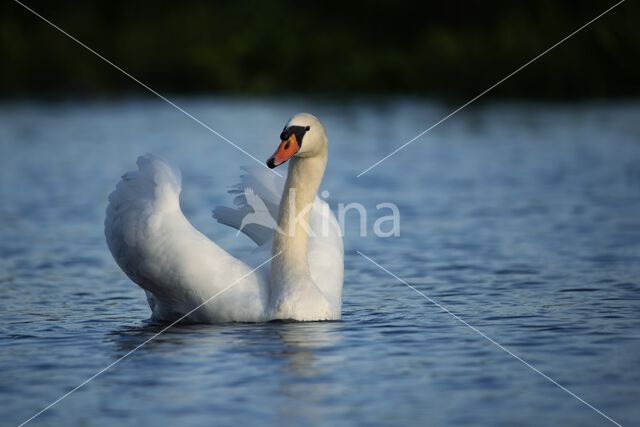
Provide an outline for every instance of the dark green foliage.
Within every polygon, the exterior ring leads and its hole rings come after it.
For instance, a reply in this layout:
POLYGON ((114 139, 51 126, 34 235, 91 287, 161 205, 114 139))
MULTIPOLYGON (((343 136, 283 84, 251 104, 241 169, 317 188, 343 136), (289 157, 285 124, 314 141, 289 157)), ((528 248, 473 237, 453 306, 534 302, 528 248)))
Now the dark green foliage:
MULTIPOLYGON (((25 0, 25 3, 156 90, 177 93, 220 94, 395 94, 467 97, 479 93, 612 5, 613 1, 560 2, 551 0, 530 2, 486 1, 413 2, 401 0, 372 2, 230 1, 45 1, 25 0)), ((632 96, 640 94, 639 62, 640 26, 636 23, 640 14, 639 3, 629 0, 491 93, 496 96, 552 98, 600 96, 632 96)), ((0 91, 5 96, 60 95, 105 95, 143 91, 139 86, 12 1, 7 0, 0 7, 0 91)))

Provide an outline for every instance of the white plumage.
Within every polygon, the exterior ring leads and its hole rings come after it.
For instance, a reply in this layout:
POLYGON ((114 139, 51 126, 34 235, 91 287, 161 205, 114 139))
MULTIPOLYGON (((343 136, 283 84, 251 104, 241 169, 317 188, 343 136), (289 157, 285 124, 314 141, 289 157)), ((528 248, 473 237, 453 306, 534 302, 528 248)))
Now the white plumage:
MULTIPOLYGON (((198 231, 188 222, 180 208, 179 197, 181 186, 180 173, 154 154, 138 157, 138 171, 127 172, 109 197, 105 223, 106 240, 116 262, 131 279, 146 291, 154 320, 169 321, 179 318, 218 293, 216 297, 186 318, 190 322, 253 322, 284 318, 303 320, 340 319, 343 270, 343 251, 341 234, 335 217, 325 202, 315 196, 322 173, 315 183, 287 181, 287 186, 313 195, 307 203, 313 203, 309 217, 308 244, 302 245, 299 239, 284 242, 277 256, 284 264, 276 268, 266 265, 252 272, 254 268, 272 256, 272 243, 286 181, 262 167, 246 168, 240 182, 229 192, 235 195, 235 208, 219 207, 214 210, 214 218, 248 235, 258 246, 247 259, 237 259, 198 231), (288 255, 303 250, 307 252, 307 278, 297 274, 305 271, 304 263, 288 255), (258 216, 260 221, 251 221, 250 215, 258 216), (310 185, 315 187, 312 193, 306 188, 310 185)), ((289 123, 302 120, 311 121, 318 129, 315 136, 310 132, 303 141, 313 148, 316 139, 326 138, 319 122, 311 115, 297 115, 289 123)), ((294 158, 290 166, 304 173, 302 162, 296 163, 294 158)))

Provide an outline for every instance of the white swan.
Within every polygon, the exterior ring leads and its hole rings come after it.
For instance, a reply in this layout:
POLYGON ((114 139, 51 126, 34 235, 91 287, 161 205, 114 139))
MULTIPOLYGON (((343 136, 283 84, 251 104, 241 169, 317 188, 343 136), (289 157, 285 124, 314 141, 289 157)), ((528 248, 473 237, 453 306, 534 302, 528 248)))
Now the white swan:
POLYGON ((170 321, 179 319, 206 301, 212 299, 184 319, 193 322, 257 322, 278 319, 291 319, 304 321, 340 319, 343 277, 343 244, 338 224, 327 204, 316 196, 327 162, 328 141, 322 125, 314 116, 302 112, 290 119, 283 130, 279 147, 267 163, 271 169, 291 159, 286 181, 264 168, 249 169, 231 193, 240 193, 235 200, 237 208, 217 207, 213 216, 220 222, 240 230, 257 243, 258 247, 246 260, 237 259, 196 230, 183 215, 179 203, 181 177, 167 162, 149 154, 137 159, 138 170, 126 173, 110 196, 105 219, 105 236, 112 255, 123 271, 146 292, 154 321, 170 321), (260 214, 271 215, 273 221, 243 222, 243 218, 254 211, 245 194, 259 197, 263 203, 258 209, 260 214), (253 271, 257 266, 273 257, 270 264, 253 271))

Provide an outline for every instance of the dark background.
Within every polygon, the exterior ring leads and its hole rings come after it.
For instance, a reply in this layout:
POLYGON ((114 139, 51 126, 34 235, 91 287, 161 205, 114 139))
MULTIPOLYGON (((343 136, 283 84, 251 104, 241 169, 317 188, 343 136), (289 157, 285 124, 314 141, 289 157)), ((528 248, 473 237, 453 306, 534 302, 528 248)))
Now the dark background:
MULTIPOLYGON (((394 94, 448 97, 466 97, 476 95, 611 6, 616 1, 491 1, 458 1, 416 2, 401 0, 372 2, 230 1, 46 1, 24 0, 27 5, 150 86, 162 92, 208 95, 226 94, 271 95, 290 94, 349 95, 394 94)), ((640 36, 640 7, 637 1, 627 1, 493 91, 490 96, 557 99, 592 97, 624 97, 640 95, 638 72, 640 36)), ((4 97, 38 97, 115 96, 145 92, 141 87, 11 0, 0 5, 0 94, 4 97)))

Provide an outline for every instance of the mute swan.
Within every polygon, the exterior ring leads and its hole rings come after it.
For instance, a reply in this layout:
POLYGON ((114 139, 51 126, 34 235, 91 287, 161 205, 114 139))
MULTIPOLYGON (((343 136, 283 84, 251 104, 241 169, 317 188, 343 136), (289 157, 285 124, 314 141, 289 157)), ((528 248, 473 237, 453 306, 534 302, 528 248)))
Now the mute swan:
POLYGON ((311 321, 340 319, 343 277, 343 245, 339 226, 327 203, 316 196, 327 162, 328 141, 323 126, 312 114, 300 113, 291 118, 284 127, 278 149, 266 164, 271 169, 290 160, 286 181, 264 168, 248 169, 231 193, 239 194, 234 201, 238 208, 218 207, 212 212, 218 222, 235 228, 249 236, 258 246, 245 260, 236 258, 199 232, 188 221, 180 209, 181 176, 165 161, 153 155, 140 156, 137 161, 138 170, 126 173, 110 196, 105 218, 105 234, 108 246, 117 263, 127 276, 145 290, 152 313, 152 319, 158 321, 172 321, 188 314, 185 321, 206 323, 225 322, 257 322, 281 319, 311 321), (267 218, 257 223, 243 220, 251 212, 267 218), (252 270, 272 257, 269 265, 252 270), (188 313, 214 296, 211 300, 192 313, 188 313), (261 203, 252 202, 257 195, 261 203))

